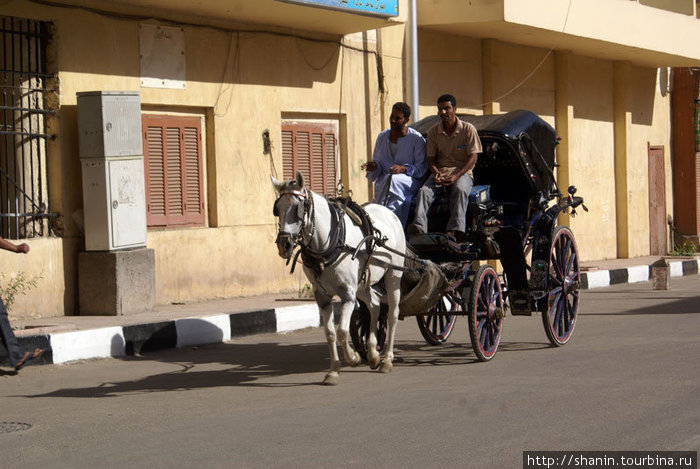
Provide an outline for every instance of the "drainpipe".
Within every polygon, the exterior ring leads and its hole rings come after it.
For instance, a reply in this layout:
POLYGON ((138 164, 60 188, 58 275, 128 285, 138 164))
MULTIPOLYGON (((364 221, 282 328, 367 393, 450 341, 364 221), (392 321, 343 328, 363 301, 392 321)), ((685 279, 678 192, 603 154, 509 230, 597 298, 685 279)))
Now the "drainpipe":
POLYGON ((409 28, 408 55, 410 70, 410 104, 412 111, 411 121, 415 122, 419 120, 419 95, 418 72, 418 55, 417 20, 417 13, 416 0, 409 0, 409 28))

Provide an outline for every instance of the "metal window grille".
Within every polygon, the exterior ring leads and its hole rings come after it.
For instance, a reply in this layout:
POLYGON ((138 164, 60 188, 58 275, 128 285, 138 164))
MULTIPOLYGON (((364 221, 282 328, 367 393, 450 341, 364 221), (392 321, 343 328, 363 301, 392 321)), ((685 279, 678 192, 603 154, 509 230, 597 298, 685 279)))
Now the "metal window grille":
POLYGON ((55 113, 47 108, 47 93, 56 92, 51 87, 55 80, 54 75, 47 72, 47 61, 46 50, 50 32, 48 23, 33 20, 0 16, 1 21, 0 38, 0 84, 2 95, 0 106, 0 236, 12 239, 21 239, 49 235, 51 218, 57 215, 48 212, 47 141, 50 137, 46 131, 46 117, 55 113))

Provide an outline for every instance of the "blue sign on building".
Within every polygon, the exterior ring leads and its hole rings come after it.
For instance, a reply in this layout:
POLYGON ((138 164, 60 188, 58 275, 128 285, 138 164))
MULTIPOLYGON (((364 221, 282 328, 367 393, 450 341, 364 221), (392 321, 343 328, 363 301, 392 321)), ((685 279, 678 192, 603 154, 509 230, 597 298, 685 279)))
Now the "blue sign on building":
POLYGON ((353 11, 358 13, 385 16, 398 16, 398 0, 277 0, 289 3, 296 3, 311 6, 317 6, 334 9, 348 11, 353 11))

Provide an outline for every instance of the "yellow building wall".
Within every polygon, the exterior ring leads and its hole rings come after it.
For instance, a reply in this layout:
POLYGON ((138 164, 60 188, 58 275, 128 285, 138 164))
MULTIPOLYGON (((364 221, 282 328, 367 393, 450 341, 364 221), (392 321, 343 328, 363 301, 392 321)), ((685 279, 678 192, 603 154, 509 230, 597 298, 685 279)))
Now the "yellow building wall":
MULTIPOLYGON (((625 86, 625 105, 630 124, 626 127, 624 153, 628 167, 626 197, 622 202, 628 216, 626 227, 618 226, 615 171, 616 159, 614 101, 616 97, 614 62, 564 52, 563 63, 557 66, 555 53, 548 50, 489 40, 481 41, 428 30, 419 33, 421 108, 424 116, 435 111, 434 99, 443 92, 451 92, 457 97, 459 111, 476 114, 507 112, 518 109, 530 109, 556 128, 557 109, 562 109, 560 118, 566 121, 557 130, 568 152, 568 164, 559 178, 560 188, 564 194, 569 184, 576 186, 590 212, 579 210, 576 218, 565 216, 559 221, 570 225, 577 239, 581 260, 618 258, 618 238, 622 232, 632 241, 624 258, 649 254, 649 225, 647 143, 668 145, 670 132, 668 96, 661 96, 656 78, 656 69, 634 66, 630 67, 630 76, 625 86), (567 101, 558 104, 557 99, 567 101)), ((671 212, 670 167, 667 149, 667 211, 671 212)))
POLYGON ((418 34, 419 66, 419 90, 420 112, 421 118, 437 114, 437 98, 444 93, 450 93, 456 97, 458 112, 462 113, 477 114, 482 114, 481 106, 483 102, 481 67, 482 60, 481 41, 477 39, 420 29, 418 34))
MULTIPOLYGON (((29 240, 33 252, 23 259, 23 271, 45 272, 34 295, 19 298, 12 314, 19 317, 34 313, 47 316, 77 313, 77 254, 84 246, 80 224, 82 204, 81 177, 78 150, 76 92, 98 90, 139 90, 143 112, 187 113, 201 116, 205 124, 206 149, 207 227, 148 231, 147 247, 156 250, 156 304, 297 290, 302 282, 301 268, 291 277, 274 244, 277 228, 271 209, 276 196, 269 179, 271 173, 282 179, 281 123, 285 116, 337 122, 339 159, 344 185, 360 203, 368 199, 368 185, 360 166, 369 157, 375 137, 389 122, 381 123, 382 107, 387 100, 402 100, 402 25, 395 26, 378 40, 376 33, 356 34, 341 39, 347 47, 340 47, 341 37, 318 36, 311 40, 302 38, 310 33, 225 31, 206 27, 184 26, 186 69, 185 90, 141 88, 138 21, 93 14, 80 9, 52 8, 26 2, 11 2, 5 14, 54 22, 60 92, 60 105, 55 157, 62 162, 52 176, 54 210, 63 214, 64 239, 29 240), (388 56, 382 63, 389 90, 380 91, 374 52, 381 41, 388 56), (272 156, 263 154, 262 132, 269 129, 272 142, 272 156)), ((13 257, 7 268, 13 270, 20 260, 13 257)))
MULTIPOLYGON (((582 260, 616 258, 615 156, 613 110, 613 67, 611 62, 582 57, 573 56, 570 65, 570 77, 572 81, 571 102, 573 109, 573 121, 570 128, 569 184, 576 186, 578 190, 578 195, 583 196, 589 212, 578 211, 580 215, 568 221, 576 237, 582 260)), ((562 187, 561 191, 566 191, 567 187, 562 187)))
POLYGON ((628 199, 630 218, 630 239, 634 240, 630 245, 630 257, 648 255, 650 248, 649 225, 649 193, 648 176, 649 166, 648 145, 660 145, 664 147, 665 165, 665 194, 667 215, 673 213, 672 198, 672 180, 670 160, 670 133, 669 129, 670 111, 670 100, 663 97, 660 88, 658 69, 631 67, 631 72, 635 78, 631 81, 629 89, 630 129, 628 141, 628 162, 627 175, 629 183, 629 195, 628 199))
MULTIPOLYGON (((63 238, 29 239, 32 250, 28 256, 4 254, 8 272, 22 271, 41 276, 36 289, 16 301, 13 316, 75 314, 77 310, 77 255, 84 245, 80 225, 82 202, 80 164, 78 154, 76 92, 96 90, 139 90, 144 112, 178 112, 201 116, 205 125, 206 151, 207 222, 205 227, 148 231, 147 245, 156 252, 156 300, 157 304, 295 290, 305 282, 299 270, 291 277, 274 245, 277 224, 271 212, 275 194, 268 179, 271 172, 282 178, 281 124, 284 119, 313 119, 337 123, 342 182, 358 202, 369 200, 369 186, 360 165, 369 158, 377 134, 387 126, 392 103, 405 99, 404 25, 391 26, 376 32, 347 36, 341 48, 338 38, 319 36, 314 42, 282 32, 246 32, 185 25, 186 86, 184 90, 141 88, 138 21, 93 14, 80 9, 55 8, 25 1, 12 1, 2 5, 4 14, 50 21, 55 23, 56 60, 60 83, 60 111, 53 123, 58 137, 51 145, 52 210, 62 213, 63 238), (262 131, 269 130, 272 141, 272 156, 263 154, 262 131), (383 90, 379 87, 375 50, 380 54, 384 77, 383 90)), ((419 33, 420 117, 436 114, 436 97, 447 92, 456 95, 460 113, 502 112, 523 108, 533 110, 554 126, 562 83, 558 81, 555 54, 543 49, 420 29, 419 33)), ((577 186, 590 211, 570 221, 584 261, 617 257, 618 228, 615 197, 614 62, 569 54, 565 94, 572 111, 562 138, 567 141, 569 156, 568 181, 577 186)), ((653 69, 632 66, 626 101, 631 119, 626 134, 626 157, 629 164, 626 232, 633 240, 629 256, 648 254, 648 203, 646 143, 666 145, 669 160, 669 100, 659 92, 653 69)), ((667 165, 667 211, 672 209, 670 161, 667 165)))
MULTIPOLYGON (((651 127, 648 132, 647 139, 651 145, 664 145, 665 167, 665 200, 667 219, 674 214, 673 183, 672 148, 670 123, 671 109, 670 93, 668 76, 669 70, 666 68, 659 68, 656 80, 656 89, 654 96, 653 114, 651 120, 651 127)), ((667 240, 668 251, 672 252, 673 248, 671 241, 670 231, 667 240)))
POLYGON ((484 96, 484 103, 494 102, 494 109, 492 113, 508 112, 521 109, 527 109, 537 114, 554 127, 555 101, 555 88, 554 55, 553 51, 490 40, 486 40, 490 54, 484 53, 483 57, 485 74, 489 74, 492 85, 492 91, 484 96))

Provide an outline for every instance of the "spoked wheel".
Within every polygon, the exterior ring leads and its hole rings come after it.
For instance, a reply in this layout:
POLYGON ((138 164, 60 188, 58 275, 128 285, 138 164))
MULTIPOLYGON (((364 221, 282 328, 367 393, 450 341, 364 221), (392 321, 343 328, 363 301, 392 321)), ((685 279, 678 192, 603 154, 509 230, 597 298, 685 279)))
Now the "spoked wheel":
POLYGON ((440 345, 447 341, 454 328, 457 316, 449 313, 455 313, 460 307, 459 301, 450 293, 441 296, 435 307, 431 309, 427 315, 418 315, 416 318, 420 331, 427 343, 433 345, 440 345))
POLYGON ((502 289, 498 275, 494 268, 489 265, 483 265, 475 272, 470 294, 467 298, 468 304, 464 304, 468 313, 469 331, 473 350, 480 361, 490 361, 496 353, 500 341, 504 314, 502 289))
MULTIPOLYGON (((350 324, 350 335, 355 349, 362 358, 367 361, 367 342, 369 337, 370 325, 370 313, 366 305, 362 301, 357 301, 358 306, 352 313, 350 324)), ((387 330, 387 309, 386 305, 382 305, 380 314, 377 323, 377 350, 380 354, 385 344, 387 330)))
POLYGON ((554 231, 550 254, 547 304, 542 310, 543 325, 548 338, 553 346, 562 346, 569 341, 573 333, 576 321, 579 304, 580 276, 578 253, 576 244, 572 233, 568 227, 559 226, 554 231))

